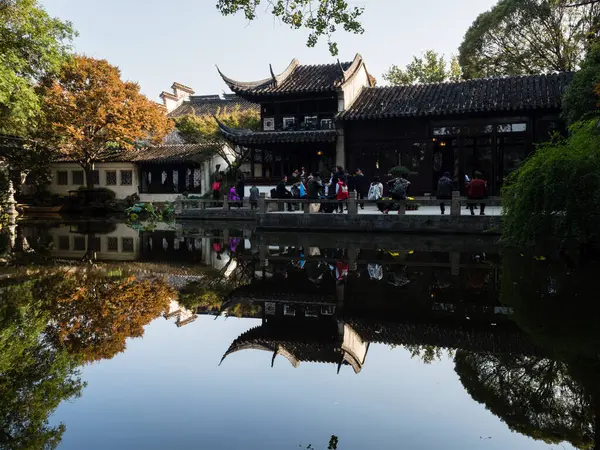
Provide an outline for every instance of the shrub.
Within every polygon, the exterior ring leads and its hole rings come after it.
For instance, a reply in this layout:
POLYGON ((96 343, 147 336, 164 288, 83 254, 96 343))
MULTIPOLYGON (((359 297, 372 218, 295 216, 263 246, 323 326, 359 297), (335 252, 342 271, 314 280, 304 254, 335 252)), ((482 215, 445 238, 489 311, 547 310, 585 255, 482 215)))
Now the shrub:
POLYGON ((575 123, 571 128, 571 136, 567 139, 560 139, 541 145, 537 151, 529 157, 521 167, 510 176, 502 194, 504 210, 504 239, 512 245, 527 246, 542 242, 548 238, 574 241, 580 244, 598 244, 600 240, 600 140, 597 120, 575 123))

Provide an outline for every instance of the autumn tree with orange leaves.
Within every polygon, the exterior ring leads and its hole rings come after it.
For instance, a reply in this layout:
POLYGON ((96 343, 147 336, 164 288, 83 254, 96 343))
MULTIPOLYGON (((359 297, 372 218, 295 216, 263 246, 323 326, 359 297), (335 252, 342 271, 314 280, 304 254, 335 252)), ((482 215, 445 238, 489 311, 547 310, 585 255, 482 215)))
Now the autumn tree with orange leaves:
POLYGON ((126 349, 126 338, 142 337, 144 330, 144 326, 167 311, 170 300, 177 295, 162 279, 140 280, 132 276, 109 276, 105 273, 92 271, 81 273, 74 273, 59 277, 52 277, 48 282, 49 296, 49 312, 53 320, 49 327, 48 333, 56 343, 64 347, 70 354, 78 356, 82 362, 90 362, 111 358, 126 349))
POLYGON ((45 121, 41 133, 43 139, 57 147, 62 155, 75 161, 85 170, 88 189, 93 187, 91 173, 95 163, 104 161, 118 152, 134 151, 139 141, 149 141, 157 143, 171 130, 172 125, 161 105, 150 100, 139 92, 140 88, 137 83, 121 80, 121 71, 116 67, 111 65, 105 60, 98 60, 84 56, 75 56, 63 66, 57 78, 43 82, 39 89, 45 121))

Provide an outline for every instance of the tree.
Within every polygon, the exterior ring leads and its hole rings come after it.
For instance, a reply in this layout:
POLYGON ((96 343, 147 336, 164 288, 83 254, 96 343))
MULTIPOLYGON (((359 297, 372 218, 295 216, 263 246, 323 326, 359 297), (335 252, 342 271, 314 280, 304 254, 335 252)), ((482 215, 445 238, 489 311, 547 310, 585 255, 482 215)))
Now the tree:
POLYGON ((1 2, 0 11, 0 133, 26 135, 34 127, 40 104, 39 99, 35 92, 35 86, 42 78, 51 76, 57 72, 69 54, 71 39, 75 34, 70 23, 50 17, 36 0, 16 0, 1 2))
POLYGON ((65 430, 65 425, 49 426, 49 418, 62 401, 78 397, 84 385, 79 376, 77 359, 69 356, 65 349, 51 345, 44 333, 50 318, 40 299, 45 296, 38 279, 24 282, 1 287, 0 318, 0 399, 0 447, 14 449, 53 449, 58 446, 65 430))
POLYGON ((565 120, 568 124, 572 124, 589 116, 598 115, 600 96, 600 42, 591 47, 583 62, 580 70, 576 73, 563 98, 562 104, 563 108, 562 115, 565 120))
POLYGON ((53 320, 48 326, 48 333, 56 344, 65 347, 71 355, 77 355, 83 362, 87 362, 110 358, 125 350, 127 338, 141 337, 144 332, 144 326, 168 310, 169 302, 177 294, 162 280, 138 280, 134 277, 109 276, 101 272, 91 271, 89 272, 54 276, 47 284, 48 302, 47 307, 53 320))
POLYGON ((599 149, 600 133, 596 120, 575 123, 570 129, 572 134, 567 138, 560 138, 549 143, 543 144, 515 171, 510 175, 502 192, 504 225, 503 230, 503 241, 518 246, 527 246, 542 243, 546 240, 560 240, 581 246, 596 246, 600 244, 600 175, 600 153, 599 149))
MULTIPOLYGON (((307 43, 308 47, 314 47, 321 37, 327 36, 330 53, 335 57, 338 53, 337 43, 332 40, 332 36, 340 25, 345 31, 361 35, 364 31, 359 19, 365 9, 361 7, 350 7, 345 0, 269 0, 267 8, 272 15, 293 29, 307 28, 310 32, 307 43)), ((218 0, 217 7, 220 13, 226 16, 242 12, 247 20, 251 21, 257 19, 257 10, 262 0, 218 0)))
POLYGON ((116 151, 132 151, 138 141, 149 139, 154 142, 159 142, 171 130, 171 122, 166 118, 165 111, 156 103, 149 100, 139 92, 139 85, 133 82, 122 82, 120 70, 104 60, 98 60, 83 56, 76 56, 63 66, 56 80, 46 80, 39 89, 42 100, 42 109, 45 114, 42 137, 47 142, 54 144, 65 156, 74 160, 85 170, 88 188, 93 188, 91 173, 95 162, 100 162, 111 156, 116 151))
POLYGON ((459 49, 459 61, 464 73, 465 78, 473 78, 504 75, 536 74, 557 71, 571 71, 576 69, 583 58, 588 47, 590 35, 595 35, 598 31, 600 12, 600 4, 590 4, 575 8, 565 8, 561 6, 561 0, 501 0, 492 9, 479 15, 467 32, 459 49))
MULTIPOLYGON (((222 157, 228 165, 229 169, 236 170, 246 160, 250 153, 250 149, 238 146, 231 146, 223 137, 220 131, 215 117, 207 115, 196 116, 192 115, 186 115, 176 120, 176 128, 186 142, 197 144, 205 144, 208 148, 206 150, 222 157)), ((238 106, 231 110, 224 109, 217 112, 216 118, 229 127, 254 130, 260 130, 260 113, 255 110, 241 110, 238 106)))
POLYGON ((444 57, 431 49, 425 52, 422 57, 413 56, 413 61, 406 66, 404 71, 394 64, 387 72, 383 74, 383 79, 392 85, 408 85, 418 83, 435 83, 447 81, 457 81, 461 79, 462 74, 461 69, 456 56, 452 56, 449 68, 444 57))

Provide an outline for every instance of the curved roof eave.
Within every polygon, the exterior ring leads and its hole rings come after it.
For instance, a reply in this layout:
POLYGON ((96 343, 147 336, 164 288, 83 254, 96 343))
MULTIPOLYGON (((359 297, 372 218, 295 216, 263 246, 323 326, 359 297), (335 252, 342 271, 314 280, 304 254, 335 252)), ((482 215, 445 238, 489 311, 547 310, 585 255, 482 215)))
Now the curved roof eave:
POLYGON ((258 87, 266 85, 270 83, 282 83, 294 70, 299 64, 298 60, 294 58, 285 70, 276 76, 270 67, 270 72, 272 76, 259 80, 246 82, 235 80, 223 74, 217 65, 217 70, 221 77, 233 92, 248 91, 258 87))

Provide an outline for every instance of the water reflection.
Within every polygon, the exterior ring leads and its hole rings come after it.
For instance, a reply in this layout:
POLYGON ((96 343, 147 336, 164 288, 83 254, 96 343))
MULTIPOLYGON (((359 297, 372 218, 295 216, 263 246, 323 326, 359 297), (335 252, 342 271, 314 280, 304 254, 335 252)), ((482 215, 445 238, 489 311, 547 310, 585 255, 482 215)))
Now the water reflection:
POLYGON ((0 404, 2 423, 0 442, 5 448, 52 448, 59 445, 65 426, 49 426, 48 418, 62 401, 76 398, 84 385, 79 368, 126 352, 127 339, 141 337, 147 324, 162 316, 180 327, 189 326, 200 316, 248 318, 247 327, 220 349, 222 370, 243 354, 269 353, 271 367, 283 364, 298 368, 309 363, 330 365, 332 376, 341 372, 362 377, 374 344, 403 348, 427 364, 449 356, 467 393, 516 432, 550 444, 568 442, 578 448, 596 448, 596 419, 600 411, 597 321, 600 307, 594 302, 596 265, 575 266, 518 255, 502 255, 493 237, 476 237, 263 233, 250 229, 166 227, 140 231, 119 223, 21 224, 2 258, 5 263, 0 276, 0 404))

